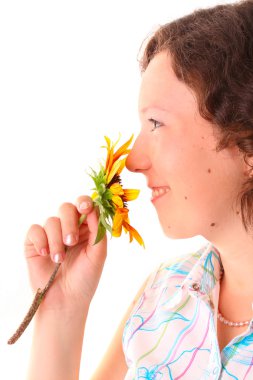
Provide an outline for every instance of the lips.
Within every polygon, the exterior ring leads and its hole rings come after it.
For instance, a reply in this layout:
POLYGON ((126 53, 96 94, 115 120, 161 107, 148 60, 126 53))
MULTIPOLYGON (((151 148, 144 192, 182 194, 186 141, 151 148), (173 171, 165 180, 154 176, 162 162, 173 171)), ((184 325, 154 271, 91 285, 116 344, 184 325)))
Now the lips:
POLYGON ((165 186, 161 187, 154 187, 152 188, 152 192, 151 201, 153 201, 158 198, 162 197, 164 195, 169 192, 170 188, 168 186, 165 186))

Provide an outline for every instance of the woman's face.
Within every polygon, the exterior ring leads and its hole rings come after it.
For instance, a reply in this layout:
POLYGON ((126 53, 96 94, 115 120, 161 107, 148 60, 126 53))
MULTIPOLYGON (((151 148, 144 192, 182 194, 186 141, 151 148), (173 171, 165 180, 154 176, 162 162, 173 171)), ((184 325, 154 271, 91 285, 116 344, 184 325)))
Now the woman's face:
POLYGON ((196 99, 192 90, 177 78, 172 70, 170 56, 165 51, 155 56, 148 66, 142 77, 139 100, 139 112, 141 124, 141 130, 127 159, 127 168, 132 171, 144 173, 152 193, 152 202, 155 207, 162 227, 166 235, 172 238, 189 238, 200 234, 210 241, 215 234, 222 233, 223 229, 229 227, 233 217, 238 217, 239 208, 231 209, 244 179, 244 162, 237 148, 226 149, 218 153, 216 152, 217 138, 215 138, 213 126, 200 116, 196 99))

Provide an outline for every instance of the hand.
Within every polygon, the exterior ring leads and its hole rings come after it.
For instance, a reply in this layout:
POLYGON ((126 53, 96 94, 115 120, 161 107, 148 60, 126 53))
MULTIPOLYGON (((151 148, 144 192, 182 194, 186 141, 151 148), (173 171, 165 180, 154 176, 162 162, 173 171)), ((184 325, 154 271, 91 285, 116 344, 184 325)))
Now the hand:
POLYGON ((32 225, 27 234, 25 241, 25 256, 27 260, 30 279, 32 287, 35 293, 38 288, 43 288, 48 281, 55 267, 55 262, 60 262, 62 263, 54 281, 40 307, 40 309, 62 309, 67 310, 75 308, 81 309, 88 306, 96 290, 101 275, 107 252, 106 235, 98 244, 94 245, 98 226, 98 212, 93 206, 92 199, 86 196, 82 196, 77 199, 76 205, 69 203, 62 204, 59 210, 59 217, 52 217, 48 218, 44 226, 36 225, 32 225), (81 214, 88 216, 79 228, 78 223, 81 214), (65 247, 67 247, 67 253, 65 253, 65 247))

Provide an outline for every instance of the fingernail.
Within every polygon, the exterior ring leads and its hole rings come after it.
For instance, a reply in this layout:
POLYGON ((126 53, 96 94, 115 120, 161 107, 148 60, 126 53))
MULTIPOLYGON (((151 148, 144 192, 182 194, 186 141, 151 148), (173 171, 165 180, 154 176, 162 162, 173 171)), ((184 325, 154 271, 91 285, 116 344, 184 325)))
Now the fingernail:
POLYGON ((54 254, 53 259, 53 260, 55 263, 59 263, 62 262, 63 258, 62 254, 58 253, 56 254, 54 254))
POLYGON ((86 201, 83 201, 79 206, 80 210, 87 210, 90 206, 91 205, 90 202, 86 201))
POLYGON ((64 241, 66 245, 71 245, 75 243, 76 243, 77 239, 75 235, 73 233, 69 233, 71 234, 66 235, 64 241))
POLYGON ((46 248, 42 248, 41 251, 41 255, 43 256, 47 256, 48 254, 48 250, 46 248))

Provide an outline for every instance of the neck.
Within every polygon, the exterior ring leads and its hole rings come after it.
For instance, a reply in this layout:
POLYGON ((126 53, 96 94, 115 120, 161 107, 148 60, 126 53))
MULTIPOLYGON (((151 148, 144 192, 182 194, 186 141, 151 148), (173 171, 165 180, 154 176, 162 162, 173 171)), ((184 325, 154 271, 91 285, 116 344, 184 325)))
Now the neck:
POLYGON ((220 282, 219 309, 225 318, 234 321, 244 321, 252 318, 253 286, 252 276, 253 270, 253 238, 252 233, 247 233, 243 227, 241 220, 237 218, 230 217, 226 222, 220 224, 219 228, 209 236, 206 237, 214 246, 219 252, 224 270, 223 276, 220 282))
POLYGON ((210 240, 217 250, 219 251, 224 270, 224 274, 222 284, 222 286, 225 286, 227 291, 235 296, 249 298, 253 302, 253 283, 252 279, 253 269, 253 236, 245 231, 242 225, 239 224, 236 229, 229 228, 227 232, 224 231, 210 240))

